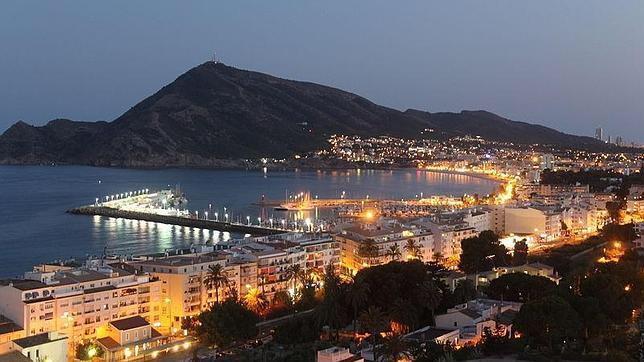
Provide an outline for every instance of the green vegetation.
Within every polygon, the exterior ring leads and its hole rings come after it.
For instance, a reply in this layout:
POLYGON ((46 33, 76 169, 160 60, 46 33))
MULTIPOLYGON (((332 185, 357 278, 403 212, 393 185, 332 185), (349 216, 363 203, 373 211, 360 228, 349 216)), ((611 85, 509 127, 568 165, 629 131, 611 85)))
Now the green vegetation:
POLYGON ((459 268, 464 272, 470 274, 492 269, 493 267, 506 266, 509 264, 510 258, 508 251, 504 246, 500 244, 498 236, 493 232, 488 230, 481 232, 478 236, 466 239, 461 242, 462 252, 460 256, 459 268))
POLYGON ((93 342, 85 342, 87 343, 77 344, 75 348, 75 354, 76 358, 82 361, 89 361, 96 357, 100 358, 104 355, 104 350, 99 346, 93 342))
POLYGON ((233 299, 229 299, 221 303, 215 304, 210 310, 202 313, 199 317, 199 325, 197 328, 197 332, 203 342, 212 345, 216 345, 222 347, 227 347, 236 341, 245 340, 255 337, 257 333, 256 324, 259 320, 258 316, 250 310, 243 304, 233 299))

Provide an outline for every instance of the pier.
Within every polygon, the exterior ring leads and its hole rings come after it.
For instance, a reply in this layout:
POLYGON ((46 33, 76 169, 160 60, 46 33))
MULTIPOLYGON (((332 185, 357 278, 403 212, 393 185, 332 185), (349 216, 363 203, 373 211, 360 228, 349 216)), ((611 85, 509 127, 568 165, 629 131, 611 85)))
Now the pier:
POLYGON ((273 235, 288 232, 285 230, 255 225, 240 224, 206 219, 199 219, 188 216, 182 216, 164 215, 146 212, 119 209, 110 207, 89 205, 71 209, 67 213, 81 215, 100 216, 138 220, 190 227, 214 230, 247 234, 255 236, 260 236, 273 235))

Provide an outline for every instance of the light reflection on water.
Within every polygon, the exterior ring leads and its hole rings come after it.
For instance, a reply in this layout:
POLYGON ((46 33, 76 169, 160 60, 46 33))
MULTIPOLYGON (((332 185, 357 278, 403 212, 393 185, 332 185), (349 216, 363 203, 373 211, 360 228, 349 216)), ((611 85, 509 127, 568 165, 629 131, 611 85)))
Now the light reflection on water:
POLYGON ((188 247, 192 245, 213 244, 222 241, 230 240, 231 236, 229 232, 166 224, 137 220, 118 218, 110 218, 98 216, 92 216, 92 232, 95 238, 107 237, 106 247, 108 253, 134 255, 153 252, 158 252, 172 249, 188 247))
POLYGON ((421 193, 425 195, 438 194, 489 193, 496 188, 496 183, 489 180, 460 175, 414 170, 359 170, 291 171, 192 170, 184 169, 142 170, 68 166, 0 166, 0 276, 15 276, 29 269, 36 263, 72 257, 83 258, 86 254, 100 255, 106 247, 109 254, 129 254, 152 253, 203 243, 242 237, 242 235, 138 221, 66 214, 64 210, 81 205, 93 203, 96 197, 145 188, 160 189, 179 184, 188 195, 190 210, 199 210, 201 215, 212 206, 209 213, 212 217, 216 211, 223 220, 223 207, 227 208, 231 221, 243 221, 248 215, 255 224, 257 218, 280 220, 286 216, 289 220, 324 217, 326 210, 287 214, 253 205, 263 195, 270 200, 283 201, 286 193, 309 192, 322 198, 339 198, 343 191, 346 198, 411 198, 421 193))

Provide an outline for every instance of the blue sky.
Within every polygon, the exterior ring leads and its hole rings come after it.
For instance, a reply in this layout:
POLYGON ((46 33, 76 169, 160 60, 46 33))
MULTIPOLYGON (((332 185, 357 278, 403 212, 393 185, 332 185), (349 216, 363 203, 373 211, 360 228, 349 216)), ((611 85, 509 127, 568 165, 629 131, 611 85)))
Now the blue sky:
POLYGON ((214 51, 228 65, 261 71, 288 78, 318 82, 358 93, 377 103, 400 109, 415 108, 432 111, 458 111, 464 109, 485 109, 513 119, 543 124, 571 133, 592 135, 595 127, 602 126, 608 134, 644 143, 644 1, 559 1, 293 1, 50 1, 4 0, 0 6, 0 133, 18 119, 39 125, 58 117, 80 120, 111 120, 191 67, 208 60, 214 51))

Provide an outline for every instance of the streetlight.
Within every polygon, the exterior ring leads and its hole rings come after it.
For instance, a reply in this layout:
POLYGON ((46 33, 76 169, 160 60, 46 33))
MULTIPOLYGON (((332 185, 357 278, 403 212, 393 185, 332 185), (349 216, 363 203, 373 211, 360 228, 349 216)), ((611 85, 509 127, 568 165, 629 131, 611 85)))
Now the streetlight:
POLYGON ((250 226, 250 216, 246 216, 248 226, 249 224, 250 226))
POLYGON ((218 212, 216 212, 214 213, 215 219, 216 221, 220 221, 218 219, 218 212))
POLYGON ((208 211, 206 211, 204 212, 205 216, 206 221, 208 218, 208 211))
POLYGON ((257 218, 258 222, 258 226, 261 226, 261 217, 259 217, 257 218))
POLYGON ((228 213, 224 213, 226 214, 224 215, 226 223, 228 223, 229 216, 228 213))

